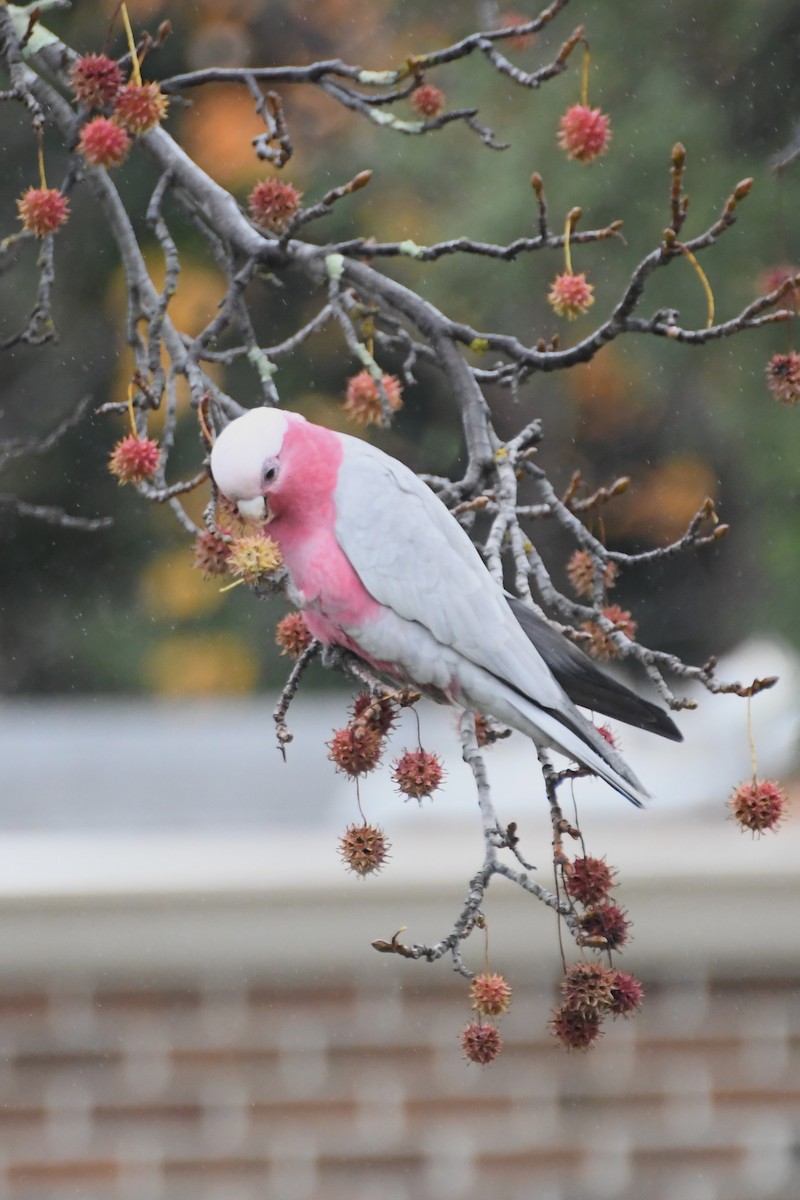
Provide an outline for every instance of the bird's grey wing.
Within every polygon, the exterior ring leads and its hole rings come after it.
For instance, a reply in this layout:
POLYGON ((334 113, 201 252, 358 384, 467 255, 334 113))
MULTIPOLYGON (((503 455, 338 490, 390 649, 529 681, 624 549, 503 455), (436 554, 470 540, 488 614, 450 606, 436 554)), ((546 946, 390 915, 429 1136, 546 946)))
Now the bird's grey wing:
POLYGON ((557 710, 563 707, 565 696, 534 646, 527 640, 509 609, 501 589, 492 579, 471 540, 439 499, 404 465, 359 440, 347 438, 335 494, 337 541, 373 598, 406 620, 423 626, 444 646, 453 647, 470 661, 490 671, 539 704, 557 710))
POLYGON ((471 678, 467 694, 484 698, 476 706, 514 724, 590 767, 637 805, 646 794, 628 765, 576 709, 512 613, 501 587, 493 580, 467 534, 435 495, 406 467, 367 444, 343 436, 345 450, 335 491, 336 539, 369 594, 388 610, 401 620, 403 630, 390 647, 379 645, 381 631, 352 629, 356 643, 368 646, 372 635, 371 656, 380 659, 387 650, 387 662, 411 665, 412 647, 427 640, 431 655, 444 646, 458 683, 462 672, 471 678), (426 630, 427 638, 414 638, 415 629, 426 630), (494 676, 497 691, 485 683, 494 676))
POLYGON ((529 607, 516 597, 506 594, 507 601, 514 615, 563 689, 575 704, 588 708, 620 721, 676 741, 683 741, 683 735, 664 709, 642 697, 597 667, 589 658, 529 607))

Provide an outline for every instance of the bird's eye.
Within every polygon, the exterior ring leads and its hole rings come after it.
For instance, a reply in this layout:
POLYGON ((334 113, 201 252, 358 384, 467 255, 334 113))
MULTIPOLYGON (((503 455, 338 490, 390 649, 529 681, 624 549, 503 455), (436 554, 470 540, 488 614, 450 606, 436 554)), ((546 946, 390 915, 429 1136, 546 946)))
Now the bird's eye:
POLYGON ((262 473, 262 480, 263 484, 271 484, 276 479, 278 472, 278 468, 274 464, 269 466, 265 466, 262 473))

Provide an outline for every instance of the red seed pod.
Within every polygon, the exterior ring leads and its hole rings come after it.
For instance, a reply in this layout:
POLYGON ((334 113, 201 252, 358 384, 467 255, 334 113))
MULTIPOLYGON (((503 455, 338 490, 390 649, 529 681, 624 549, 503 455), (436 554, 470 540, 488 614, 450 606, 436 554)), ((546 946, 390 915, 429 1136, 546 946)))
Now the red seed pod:
POLYGON ((149 438, 129 435, 120 440, 115 446, 109 460, 108 469, 118 480, 122 484, 143 482, 153 477, 158 467, 160 459, 160 450, 157 442, 149 438))
POLYGON ((601 1019, 597 1010, 591 1011, 572 1009, 564 1006, 555 1010, 548 1026, 552 1035, 567 1049, 587 1050, 601 1034, 601 1019))
POLYGON ((599 108, 593 109, 581 104, 576 104, 569 108, 560 120, 557 138, 559 147, 567 153, 568 158, 583 162, 589 162, 605 153, 611 140, 610 117, 602 113, 599 108))
POLYGON ((208 579, 225 575, 228 569, 227 557, 230 548, 228 544, 208 531, 203 531, 195 537, 193 567, 202 572, 204 578, 208 579))
MULTIPOLYGON (((582 623, 581 628, 591 636, 587 647, 593 656, 599 659, 606 660, 616 657, 619 653, 616 644, 606 631, 596 622, 589 621, 582 623)), ((630 640, 634 640, 637 632, 637 625, 629 610, 624 610, 618 605, 610 605, 601 610, 602 614, 617 627, 618 631, 623 633, 630 640)))
POLYGON ((433 84, 423 84, 414 89, 411 95, 411 102, 416 112, 423 117, 430 119, 434 118, 440 114, 444 107, 446 98, 444 92, 433 84))
MULTIPOLYGON (((522 52, 532 46, 536 39, 536 33, 528 33, 515 35, 501 41, 499 45, 502 50, 508 49, 522 52)), ((528 24, 532 19, 531 15, 526 15, 516 11, 508 11, 500 16, 496 28, 501 29, 509 29, 528 24)))
MULTIPOLYGON (((366 369, 348 379, 344 407, 347 416, 356 424, 363 427, 373 424, 382 425, 385 421, 380 391, 377 382, 370 372, 366 369)), ((396 413, 402 406, 402 387, 397 377, 387 374, 382 374, 382 383, 387 397, 390 410, 396 413)))
POLYGON ((339 840, 339 848, 342 859, 351 871, 361 877, 379 871, 388 859, 390 844, 380 828, 363 823, 349 826, 339 840))
POLYGON ((588 282, 584 273, 574 274, 565 272, 556 276, 552 283, 547 299, 556 314, 572 320, 587 312, 594 302, 594 286, 588 282))
MULTIPOLYGON (((800 268, 785 264, 781 264, 768 269, 760 275, 757 287, 758 294, 763 295, 776 290, 789 280, 794 279, 800 274, 800 268)), ((780 305, 788 307, 792 306, 797 307, 800 302, 800 287, 795 284, 781 296, 780 305)))
POLYGON ((141 135, 158 126, 166 115, 169 102, 167 96, 162 93, 157 82, 139 84, 131 82, 120 88, 116 95, 114 111, 118 122, 133 135, 141 135))
MULTIPOLYGON (((577 595, 581 597, 591 598, 594 592, 595 576, 595 561, 587 550, 576 550, 571 556, 566 569, 568 578, 577 595)), ((609 561, 603 569, 603 583, 606 588, 611 588, 615 586, 618 569, 615 562, 609 561)))
POLYGON ((497 1017, 508 1011, 511 1003, 512 989, 503 976, 499 974, 485 972, 476 976, 472 981, 470 991, 472 1006, 481 1016, 488 1016, 497 1017))
POLYGON ((363 724, 379 733, 381 737, 386 737, 393 727, 396 720, 396 711, 394 703, 389 698, 376 698, 365 692, 356 696, 351 707, 354 725, 363 724))
POLYGON ((619 750, 620 748, 619 738, 608 722, 604 724, 596 727, 597 731, 610 746, 614 749, 619 750))
POLYGON ((282 653, 296 659, 300 657, 312 642, 312 635, 301 612, 292 612, 283 617, 277 624, 275 630, 275 640, 282 653))
POLYGON ((484 1065, 488 1065, 496 1059, 502 1048, 503 1042, 502 1036, 496 1026, 489 1022, 481 1021, 470 1021, 463 1030, 461 1036, 461 1044, 463 1052, 469 1061, 484 1065))
POLYGON ((759 835, 768 830, 775 830, 784 816, 788 800, 785 790, 774 780, 754 780, 738 785, 727 802, 735 819, 743 829, 759 835))
POLYGON ((444 776, 441 760, 436 755, 420 749, 415 751, 407 750, 393 764, 393 779, 401 793, 408 797, 420 800, 440 787, 444 776))
POLYGON ((633 975, 619 971, 615 971, 612 986, 612 1003, 610 1009, 613 1015, 631 1016, 640 1008, 644 995, 644 990, 640 982, 633 975))
POLYGON ((90 109, 103 107, 113 101, 122 83, 122 76, 118 63, 103 54, 90 54, 77 59, 70 72, 70 83, 77 100, 90 109))
POLYGON ((128 132, 113 120, 101 116, 95 118, 82 127, 77 150, 90 165, 106 167, 118 166, 125 160, 130 150, 131 140, 128 132))
POLYGON ((565 865, 564 871, 566 888, 571 897, 587 907, 605 899, 615 884, 615 875, 604 859, 588 856, 576 858, 572 863, 565 865))
POLYGON ((331 741, 327 743, 329 750, 329 757, 334 763, 339 771, 353 778, 368 774, 379 764, 383 748, 383 740, 379 733, 366 727, 359 728, 349 725, 334 732, 331 741))
POLYGON ((281 232, 299 209, 302 193, 291 184, 278 179, 266 179, 255 185, 248 198, 248 207, 252 220, 258 225, 271 232, 281 232))
POLYGON ((561 988, 564 998, 563 1007, 583 1012, 590 1011, 601 1011, 611 1007, 613 1000, 612 989, 615 977, 615 971, 596 961, 586 962, 581 961, 570 965, 567 969, 561 988))
POLYGON ((66 222, 69 212, 69 204, 66 196, 57 189, 39 188, 29 188, 17 201, 18 214, 25 230, 31 232, 38 238, 42 238, 57 231, 66 222))
POLYGON ((800 399, 800 354, 794 350, 784 354, 776 354, 770 359, 766 369, 768 387, 778 400, 789 406, 797 404, 800 399))
POLYGON ((630 923, 624 910, 613 902, 604 902, 596 905, 581 918, 581 927, 590 939, 597 939, 610 950, 618 950, 628 942, 630 923))

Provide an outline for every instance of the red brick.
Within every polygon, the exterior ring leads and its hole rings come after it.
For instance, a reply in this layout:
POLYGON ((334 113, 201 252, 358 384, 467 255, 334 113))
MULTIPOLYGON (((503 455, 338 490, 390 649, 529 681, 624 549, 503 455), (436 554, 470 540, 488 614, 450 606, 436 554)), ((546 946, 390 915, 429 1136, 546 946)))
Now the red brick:
POLYGON ((224 1175, 238 1176, 256 1173, 261 1174, 269 1168, 271 1160, 268 1156, 236 1156, 210 1157, 206 1155, 200 1155, 195 1158, 166 1158, 162 1164, 162 1170, 165 1177, 188 1175, 200 1175, 205 1180, 224 1175))
POLYGON ((50 999, 45 992, 23 992, 19 993, 5 992, 0 992, 0 1021, 4 1021, 9 1018, 18 1015, 28 1018, 46 1015, 49 1009, 50 999))
POLYGON ((496 1194, 509 1179, 535 1179, 546 1173, 558 1173, 560 1177, 569 1176, 582 1166, 583 1156, 578 1147, 567 1144, 543 1148, 534 1148, 497 1154, 480 1152, 474 1159, 475 1170, 486 1180, 487 1187, 496 1194))
POLYGON ((286 1009, 296 1012, 308 1009, 321 1010, 330 1007, 349 1007, 355 1004, 360 994, 360 989, 353 985, 334 985, 322 983, 318 988, 286 988, 264 984, 254 984, 248 988, 246 993, 248 1005, 256 1009, 261 1007, 286 1009))
POLYGON ((376 1171, 393 1178, 402 1177, 407 1187, 415 1175, 421 1175, 424 1171, 427 1160, 423 1155, 412 1151, 404 1152, 390 1152, 384 1153, 376 1153, 357 1155, 344 1152, 340 1155, 322 1155, 317 1160, 317 1169, 322 1176, 331 1176, 335 1182, 335 1176, 352 1174, 354 1178, 366 1179, 376 1171))
POLYGON ((10 1184, 65 1185, 74 1186, 84 1181, 91 1183, 97 1181, 113 1181, 118 1177, 120 1170, 120 1163, 110 1160, 61 1160, 46 1162, 27 1162, 11 1163, 7 1168, 7 1178, 10 1184))
POLYGON ((96 1122, 123 1122, 134 1124, 143 1121, 172 1122, 170 1121, 191 1122, 200 1121, 205 1115, 206 1107, 200 1101, 180 1103, 175 1102, 157 1103, 148 1102, 121 1104, 99 1104, 92 1106, 91 1115, 96 1122))
POLYGON ((182 1012, 186 1010, 193 1011, 199 1008, 203 1002, 203 993, 197 989, 176 987, 164 987, 156 984, 147 989, 127 990, 110 989, 106 990, 95 990, 93 1000, 95 1007, 104 1010, 125 1010, 135 1012, 153 1012, 162 1013, 167 1010, 182 1012))
POLYGON ((278 1047, 256 1048, 244 1045, 239 1046, 178 1048, 173 1046, 168 1052, 169 1059, 178 1067, 186 1066, 211 1068, 246 1065, 255 1065, 262 1066, 276 1062, 279 1056, 278 1047))
POLYGON ((123 1052, 116 1050, 99 1050, 79 1049, 61 1050, 54 1048, 40 1051, 23 1051, 11 1055, 8 1060, 9 1065, 21 1071, 36 1071, 45 1072, 67 1070, 83 1070, 94 1067, 108 1068, 120 1064, 124 1059, 123 1052))
POLYGON ((674 1169, 678 1161, 682 1170, 690 1169, 696 1171, 713 1171, 720 1167, 729 1168, 746 1157, 746 1150, 739 1145, 733 1144, 722 1146, 704 1146, 688 1145, 682 1140, 676 1139, 676 1144, 663 1147, 632 1147, 630 1152, 631 1162, 635 1168, 641 1167, 649 1171, 674 1169))
POLYGON ((0 1104, 0 1127, 31 1125, 36 1125, 45 1121, 48 1114, 47 1108, 43 1105, 18 1105, 12 1104, 0 1104))
POLYGON ((515 1099, 466 1093, 459 1096, 433 1095, 423 1098, 408 1099, 405 1103, 405 1110, 409 1118, 434 1122, 445 1119, 470 1116, 485 1118, 491 1116, 504 1116, 512 1114, 519 1109, 519 1100, 515 1099))
POLYGON ((722 1106, 741 1106, 746 1108, 762 1110, 766 1107, 784 1107, 789 1110, 800 1105, 800 1088, 796 1085, 796 1076, 793 1087, 749 1088, 744 1080, 740 1088, 730 1088, 726 1089, 714 1088, 710 1094, 712 1103, 722 1106))
POLYGON ((338 1095, 333 1097, 295 1100, 277 1099, 273 1102, 261 1101, 251 1101, 247 1106, 247 1112, 254 1118, 268 1120, 271 1125, 278 1126, 284 1124, 296 1123, 297 1129, 306 1129, 310 1127, 311 1122, 328 1122, 332 1121, 352 1123, 358 1115, 359 1106, 356 1100, 338 1095))

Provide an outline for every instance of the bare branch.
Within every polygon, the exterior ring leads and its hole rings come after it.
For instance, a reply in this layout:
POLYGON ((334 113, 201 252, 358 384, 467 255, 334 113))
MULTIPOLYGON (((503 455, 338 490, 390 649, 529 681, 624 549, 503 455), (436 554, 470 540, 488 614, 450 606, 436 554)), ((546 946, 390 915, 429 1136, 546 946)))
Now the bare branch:
POLYGON ((0 506, 12 510, 21 516, 33 518, 54 526, 88 532, 94 532, 111 526, 114 522, 112 517, 86 518, 66 513, 63 509, 53 506, 29 504, 12 494, 0 494, 0 506))

